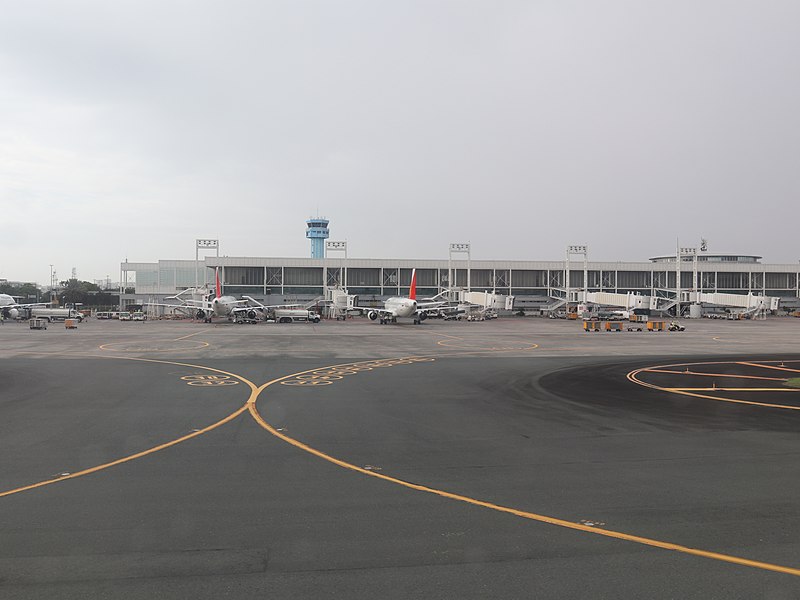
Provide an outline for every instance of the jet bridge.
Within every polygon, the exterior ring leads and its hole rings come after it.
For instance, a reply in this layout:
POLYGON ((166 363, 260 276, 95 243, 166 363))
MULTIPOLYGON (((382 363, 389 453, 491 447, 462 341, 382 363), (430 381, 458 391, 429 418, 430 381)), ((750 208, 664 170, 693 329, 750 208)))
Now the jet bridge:
MULTIPOLYGON (((757 296, 752 294, 708 293, 689 291, 681 291, 681 304, 711 304, 722 307, 739 309, 743 314, 754 315, 765 315, 767 311, 778 310, 780 298, 767 296, 757 296)), ((630 293, 625 294, 604 292, 577 292, 578 301, 607 306, 619 307, 627 310, 646 309, 663 312, 673 307, 678 301, 674 298, 668 298, 630 293)))
POLYGON ((501 294, 487 291, 481 292, 462 291, 459 291, 458 298, 459 303, 477 305, 486 310, 513 310, 514 296, 501 294))

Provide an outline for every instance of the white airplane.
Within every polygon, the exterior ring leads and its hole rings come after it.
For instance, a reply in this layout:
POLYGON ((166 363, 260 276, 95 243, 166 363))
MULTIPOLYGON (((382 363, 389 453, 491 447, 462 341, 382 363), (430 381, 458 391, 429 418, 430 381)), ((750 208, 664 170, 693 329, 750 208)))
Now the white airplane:
POLYGON ((246 319, 251 322, 265 315, 267 309, 282 306, 298 306, 294 304, 262 304, 257 300, 248 296, 242 296, 242 300, 238 300, 232 296, 222 296, 222 285, 219 280, 219 269, 215 269, 214 276, 216 286, 214 298, 209 296, 207 300, 197 300, 181 297, 188 289, 175 296, 170 296, 170 299, 180 300, 184 304, 162 304, 151 302, 152 306, 163 306, 193 310, 196 319, 202 319, 206 323, 210 323, 212 317, 224 317, 231 321, 242 322, 246 319))
POLYGON ((175 309, 190 309, 194 311, 196 319, 203 319, 205 323, 211 322, 212 317, 224 317, 230 320, 240 320, 246 318, 253 321, 258 318, 259 312, 268 307, 259 303, 247 296, 240 300, 232 296, 223 296, 218 270, 215 270, 215 297, 202 300, 189 299, 180 297, 184 292, 169 298, 181 301, 183 304, 171 304, 149 303, 152 305, 169 307, 175 309), (258 306, 252 306, 249 302, 254 302, 258 306))
POLYGON ((20 309, 25 309, 40 306, 47 306, 47 303, 42 303, 20 304, 11 296, 7 294, 0 294, 0 315, 4 318, 16 319, 20 314, 20 309))
POLYGON ((413 317, 414 324, 419 324, 427 318, 429 312, 440 310, 446 302, 430 302, 418 303, 416 297, 416 270, 412 270, 412 278, 408 297, 391 297, 384 302, 384 308, 376 308, 370 309, 367 313, 368 318, 373 321, 380 319, 380 324, 392 323, 396 323, 398 318, 402 318, 413 317))

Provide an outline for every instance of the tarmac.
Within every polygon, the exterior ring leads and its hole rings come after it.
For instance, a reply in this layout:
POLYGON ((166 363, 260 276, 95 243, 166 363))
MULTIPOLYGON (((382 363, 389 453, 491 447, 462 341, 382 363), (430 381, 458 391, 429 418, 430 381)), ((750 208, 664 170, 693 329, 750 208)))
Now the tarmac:
POLYGON ((685 332, 584 332, 579 321, 509 317, 491 321, 382 325, 362 319, 305 324, 206 324, 187 321, 87 321, 71 331, 56 323, 39 332, 9 321, 0 328, 0 598, 16 598, 678 598, 800 598, 800 319, 778 318, 762 321, 685 320, 685 332))

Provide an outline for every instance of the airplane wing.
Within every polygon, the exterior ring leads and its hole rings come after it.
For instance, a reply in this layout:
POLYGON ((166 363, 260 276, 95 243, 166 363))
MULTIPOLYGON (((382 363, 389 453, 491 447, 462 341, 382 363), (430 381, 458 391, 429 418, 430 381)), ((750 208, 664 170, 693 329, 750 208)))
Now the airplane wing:
POLYGON ((384 308, 377 308, 361 307, 357 307, 364 311, 368 314, 373 312, 382 317, 388 316, 389 317, 395 317, 397 316, 395 311, 384 308))
POLYGON ((439 301, 435 302, 431 302, 417 303, 417 313, 425 313, 430 312, 441 311, 447 309, 447 302, 443 301, 439 301))
POLYGON ((27 308, 47 306, 51 303, 29 303, 25 304, 13 303, 12 304, 0 305, 0 309, 13 308, 27 308))
POLYGON ((301 304, 288 304, 284 303, 280 304, 266 305, 263 304, 257 300, 249 296, 243 295, 242 298, 243 298, 242 302, 247 301, 251 302, 256 306, 249 306, 244 308, 254 308, 263 309, 276 308, 289 307, 304 306, 301 304))
POLYGON ((142 305, 167 307, 175 309, 189 309, 212 310, 211 303, 198 301, 187 301, 183 304, 173 304, 150 302, 143 303, 142 305))
POLYGON ((418 313, 419 311, 426 312, 438 312, 442 314, 445 314, 457 312, 464 312, 464 308, 457 305, 452 305, 445 303, 435 306, 425 306, 421 308, 418 308, 418 313))

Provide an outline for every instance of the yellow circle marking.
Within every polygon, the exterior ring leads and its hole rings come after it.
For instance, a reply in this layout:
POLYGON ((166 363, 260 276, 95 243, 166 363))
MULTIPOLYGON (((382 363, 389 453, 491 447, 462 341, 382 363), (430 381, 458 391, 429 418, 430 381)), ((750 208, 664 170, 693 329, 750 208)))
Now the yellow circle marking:
MULTIPOLYGON (((785 371, 796 372, 795 369, 773 366, 757 363, 752 363, 737 361, 725 361, 721 362, 702 362, 682 363, 649 367, 638 369, 630 372, 625 376, 629 381, 649 388, 676 394, 724 402, 790 410, 800 410, 800 406, 795 406, 739 399, 721 396, 711 396, 706 394, 696 393, 702 391, 708 392, 725 391, 766 392, 777 391, 777 388, 701 388, 665 387, 646 382, 639 378, 640 374, 649 372, 658 373, 668 372, 683 375, 696 375, 701 374, 690 371, 678 371, 670 370, 679 367, 691 367, 699 365, 726 365, 737 364, 745 366, 760 367, 785 371)), ((764 380, 764 377, 741 375, 729 375, 722 373, 705 373, 704 376, 724 378, 725 377, 736 377, 742 379, 749 379, 764 380)), ((798 391, 782 387, 779 391, 798 391)), ((782 362, 780 361, 764 361, 768 362, 782 362)))
POLYGON ((259 425, 272 435, 299 449, 340 467, 410 489, 528 519, 584 532, 715 560, 796 576, 800 576, 800 569, 748 559, 731 555, 707 551, 658 540, 564 520, 500 505, 426 486, 405 481, 376 471, 374 467, 367 469, 334 457, 291 437, 269 424, 259 412, 256 404, 261 393, 267 388, 275 383, 285 381, 311 371, 307 371, 286 376, 261 385, 248 402, 249 412, 259 425))
POLYGON ((181 377, 181 380, 186 381, 188 385, 195 386, 217 386, 236 385, 240 382, 226 375, 207 375, 195 374, 181 377))
POLYGON ((387 368, 400 365, 407 365, 422 362, 430 362, 436 359, 428 357, 404 357, 406 358, 373 360, 334 366, 311 370, 290 376, 280 384, 287 386, 311 386, 328 385, 347 376, 379 368, 387 368))
POLYGON ((198 380, 194 381, 189 381, 187 384, 191 386, 225 386, 236 385, 240 382, 231 380, 198 380))
POLYGON ((490 347, 471 344, 465 341, 462 343, 454 343, 449 340, 445 339, 437 341, 437 345, 450 348, 473 350, 483 350, 499 352, 506 351, 528 351, 539 347, 539 344, 525 342, 517 346, 512 346, 490 347))
POLYGON ((290 386, 313 386, 330 385, 334 382, 325 380, 309 380, 295 379, 281 382, 281 385, 290 386))

